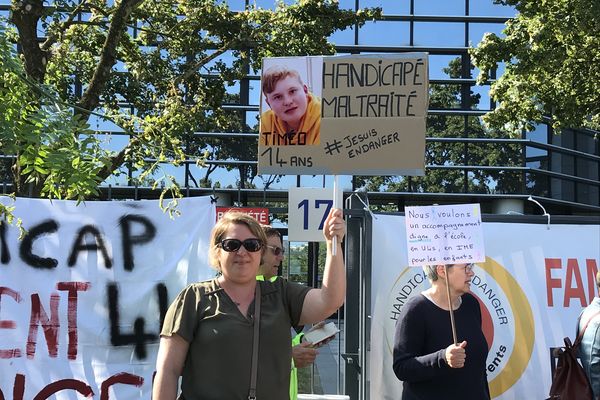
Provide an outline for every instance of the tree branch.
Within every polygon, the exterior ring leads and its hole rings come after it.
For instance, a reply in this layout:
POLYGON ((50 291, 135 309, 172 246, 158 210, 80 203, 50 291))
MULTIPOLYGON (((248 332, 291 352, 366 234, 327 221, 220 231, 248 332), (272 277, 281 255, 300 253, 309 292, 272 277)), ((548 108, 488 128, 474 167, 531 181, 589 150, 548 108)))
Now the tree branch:
POLYGON ((231 42, 226 43, 220 48, 210 55, 199 60, 195 63, 181 75, 174 80, 173 85, 176 86, 183 81, 187 80, 191 76, 196 73, 199 68, 221 55, 233 47, 231 47, 231 42))
POLYGON ((112 67, 116 64, 117 58, 117 48, 127 27, 127 22, 132 12, 143 0, 121 0, 113 15, 109 29, 98 64, 88 87, 78 104, 81 108, 92 111, 100 104, 100 95, 108 80, 112 67))
POLYGON ((127 155, 131 150, 137 143, 138 139, 134 137, 130 137, 129 143, 116 155, 112 159, 110 165, 106 166, 99 171, 97 175, 103 181, 113 174, 113 172, 123 164, 125 160, 127 155))
POLYGON ((41 46, 42 51, 48 51, 53 44, 59 39, 60 35, 68 29, 72 24, 74 20, 82 9, 85 4, 86 4, 87 0, 82 0, 80 4, 73 10, 67 19, 62 23, 61 23, 59 28, 48 35, 48 36, 41 46))
POLYGON ((38 22, 42 15, 44 10, 43 0, 29 0, 18 2, 12 1, 11 12, 11 20, 17 28, 19 35, 19 43, 22 47, 22 51, 25 61, 26 74, 38 82, 42 82, 45 76, 47 63, 46 52, 41 49, 38 43, 37 28, 38 22))

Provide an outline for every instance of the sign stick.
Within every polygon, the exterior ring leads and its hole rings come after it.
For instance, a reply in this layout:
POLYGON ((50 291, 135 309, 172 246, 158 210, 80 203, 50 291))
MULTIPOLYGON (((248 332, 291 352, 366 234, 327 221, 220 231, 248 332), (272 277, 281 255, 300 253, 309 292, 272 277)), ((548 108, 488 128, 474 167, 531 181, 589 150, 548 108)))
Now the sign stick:
MULTIPOLYGON (((333 207, 336 208, 340 208, 339 205, 339 201, 340 201, 338 193, 338 185, 339 187, 338 175, 334 175, 333 188, 333 207)), ((332 255, 335 256, 337 252, 337 236, 332 237, 332 255)))
POLYGON ((453 310, 450 293, 448 275, 448 265, 444 265, 445 271, 445 276, 447 292, 449 310, 450 316, 452 333, 453 337, 454 344, 456 345, 458 344, 454 317, 453 310))

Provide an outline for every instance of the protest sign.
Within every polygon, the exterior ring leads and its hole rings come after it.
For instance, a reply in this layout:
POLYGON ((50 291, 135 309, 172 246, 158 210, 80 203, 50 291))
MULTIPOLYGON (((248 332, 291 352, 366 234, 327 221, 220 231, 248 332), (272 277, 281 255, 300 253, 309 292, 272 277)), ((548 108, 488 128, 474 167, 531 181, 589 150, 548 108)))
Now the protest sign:
POLYGON ((261 119, 259 147, 259 173, 290 174, 412 175, 424 175, 425 128, 428 102, 428 59, 426 53, 406 53, 404 54, 268 58, 263 60, 263 69, 261 101, 261 119), (277 100, 285 104, 278 107, 277 100))
POLYGON ((217 272, 208 266, 209 235, 215 221, 214 207, 209 196, 180 199, 178 206, 181 216, 173 219, 159 208, 159 201, 88 201, 77 206, 75 201, 69 201, 16 198, 14 214, 22 218, 26 234, 20 240, 18 227, 0 222, 0 377, 0 399, 52 399, 61 400, 83 398, 133 400, 150 398, 161 327, 168 305, 187 284, 214 277, 217 272))
POLYGON ((457 205, 405 207, 407 249, 409 265, 414 266, 437 264, 455 264, 481 262, 485 260, 481 222, 481 214, 479 204, 461 204, 457 205))

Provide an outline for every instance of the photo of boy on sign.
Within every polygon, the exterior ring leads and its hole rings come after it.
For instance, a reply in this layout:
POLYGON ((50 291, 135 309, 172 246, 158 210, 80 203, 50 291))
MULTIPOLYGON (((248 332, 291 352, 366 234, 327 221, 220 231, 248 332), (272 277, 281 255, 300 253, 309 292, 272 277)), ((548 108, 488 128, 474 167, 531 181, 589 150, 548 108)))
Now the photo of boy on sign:
POLYGON ((298 71, 285 65, 274 65, 265 69, 261 78, 262 93, 266 103, 271 109, 262 112, 260 119, 260 144, 268 146, 303 145, 320 145, 321 103, 320 98, 309 91, 308 87, 303 81, 298 71))

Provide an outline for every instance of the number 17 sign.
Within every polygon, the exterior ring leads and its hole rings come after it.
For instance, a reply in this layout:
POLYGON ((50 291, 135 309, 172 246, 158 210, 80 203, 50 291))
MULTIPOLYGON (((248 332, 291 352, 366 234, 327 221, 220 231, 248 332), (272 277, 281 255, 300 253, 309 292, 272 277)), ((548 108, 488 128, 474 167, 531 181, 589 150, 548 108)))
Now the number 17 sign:
POLYGON ((333 205, 333 189, 321 188, 289 188, 288 211, 288 237, 290 241, 311 241, 316 242, 325 240, 322 231, 324 223, 333 205))

